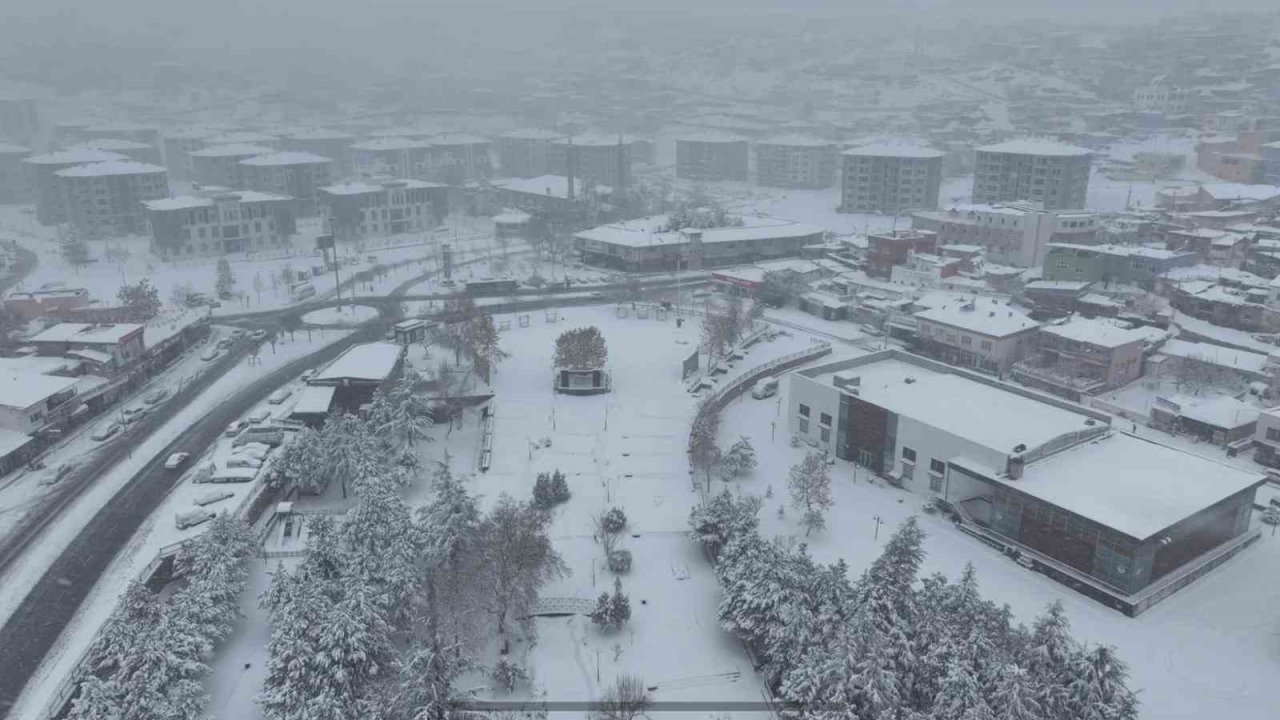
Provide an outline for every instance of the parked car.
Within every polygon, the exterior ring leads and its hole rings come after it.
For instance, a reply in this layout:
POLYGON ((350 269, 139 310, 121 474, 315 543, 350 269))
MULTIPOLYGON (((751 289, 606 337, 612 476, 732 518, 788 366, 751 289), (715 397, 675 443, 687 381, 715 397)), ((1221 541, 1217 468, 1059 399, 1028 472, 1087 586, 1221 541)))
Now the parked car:
POLYGON ((292 394, 292 390, 288 388, 283 388, 273 393, 269 396, 268 401, 270 404, 279 405, 286 401, 292 394))
POLYGON ((148 407, 137 405, 123 409, 122 413, 125 423, 131 424, 145 416, 148 411, 148 407))
POLYGON ((178 514, 175 518, 175 524, 180 529, 186 529, 203 523, 213 519, 216 515, 212 510, 204 509, 198 509, 178 514))
POLYGON ((163 468, 171 470, 176 469, 183 465, 190 456, 190 454, 185 452, 178 452, 170 455, 166 460, 163 468))
POLYGON ((199 358, 203 361, 208 362, 215 360, 219 355, 219 350, 215 347, 216 348, 211 348, 205 351, 199 358))
POLYGON ((268 335, 267 331, 263 329, 254 330, 250 337, 256 341, 261 341, 266 339, 268 335))
POLYGON ((229 424, 223 435, 230 437, 240 434, 248 425, 247 421, 243 420, 237 420, 229 424))
POLYGON ((233 440, 233 447, 238 447, 250 443, 262 443, 275 448, 284 442, 284 431, 278 428, 267 426, 255 426, 247 429, 233 440))
POLYGON ((771 397, 777 394, 779 387, 779 382, 777 377, 770 377, 759 380, 755 384, 751 392, 752 397, 756 399, 762 399, 771 397))
POLYGON ((168 397, 169 393, 168 388, 158 388, 145 396, 144 400, 147 404, 152 405, 158 404, 168 397))
POLYGON ((102 442, 112 437, 118 433, 120 429, 119 423, 114 421, 96 430, 91 436, 92 440, 102 442))
POLYGON ((228 338, 223 338, 218 341, 217 346, 218 349, 226 349, 230 347, 233 343, 232 339, 228 338))
POLYGON ((305 382, 309 380, 316 372, 313 368, 312 370, 307 370, 300 374, 300 379, 305 382))
POLYGON ((237 340, 243 338, 246 334, 243 329, 237 329, 232 332, 232 338, 237 340))
POLYGON ((261 467, 262 461, 252 456, 235 453, 227 457, 223 462, 224 468, 248 468, 255 469, 261 467))
POLYGON ((270 416, 270 410, 259 410, 252 413, 247 417, 248 421, 251 425, 258 425, 267 420, 270 416))

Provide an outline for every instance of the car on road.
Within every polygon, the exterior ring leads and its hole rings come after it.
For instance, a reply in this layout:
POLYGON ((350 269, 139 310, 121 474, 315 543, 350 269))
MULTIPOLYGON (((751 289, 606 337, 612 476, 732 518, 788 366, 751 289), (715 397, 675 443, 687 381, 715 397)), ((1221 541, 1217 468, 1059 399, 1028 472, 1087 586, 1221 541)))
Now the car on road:
POLYGON ((270 404, 277 405, 281 404, 287 400, 292 394, 292 390, 288 388, 283 388, 273 393, 269 396, 268 401, 270 404))
POLYGON ((248 416, 248 422, 253 425, 258 425, 262 423, 270 417, 270 411, 263 409, 254 412, 248 416))
POLYGON ((263 329, 254 330, 250 337, 256 341, 261 341, 266 339, 268 335, 267 331, 263 329))
POLYGON ((444 287, 454 287, 457 282, 449 278, 441 279, 439 284, 444 287))
POLYGON ((219 351, 217 347, 211 348, 205 351, 200 357, 201 361, 209 362, 215 360, 219 355, 219 351))
POLYGON ((230 338, 223 338, 218 341, 217 346, 218 349, 225 349, 231 347, 234 341, 230 338))
POLYGON ((164 464, 164 468, 171 470, 176 469, 183 465, 190 456, 190 454, 185 452, 177 452, 169 455, 164 464))
POLYGON ((697 289, 692 292, 692 297, 701 299, 702 298, 707 298, 712 295, 711 291, 706 289, 697 289))
POLYGON ((96 430, 91 436, 92 440, 101 442, 111 438, 120 431, 120 424, 114 421, 96 430))
POLYGON ((235 329, 232 334, 232 338, 237 340, 243 338, 246 334, 243 329, 235 329))
POLYGON ((124 409, 122 412, 123 417, 126 424, 132 424, 146 415, 148 411, 147 407, 140 405, 136 405, 124 409))
POLYGON ((237 420, 229 424, 224 433, 225 436, 232 437, 241 433, 249 424, 244 420, 237 420))
POLYGON ((168 397, 169 393, 168 388, 159 388, 145 395, 144 400, 147 404, 152 405, 158 404, 168 397))

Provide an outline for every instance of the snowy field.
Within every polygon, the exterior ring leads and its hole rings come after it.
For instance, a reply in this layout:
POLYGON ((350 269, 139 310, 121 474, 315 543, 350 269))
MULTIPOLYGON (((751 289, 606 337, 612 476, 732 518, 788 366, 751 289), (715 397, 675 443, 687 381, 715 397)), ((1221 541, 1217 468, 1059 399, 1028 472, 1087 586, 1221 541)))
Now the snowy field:
MULTIPOLYGON (((778 416, 779 401, 743 397, 727 406, 720 425, 722 446, 745 434, 755 444, 760 465, 751 477, 734 482, 734 491, 767 497, 761 516, 763 530, 793 543, 806 542, 816 561, 846 560, 855 578, 878 554, 898 524, 915 513, 926 533, 923 574, 940 572, 954 579, 968 562, 974 564, 984 595, 995 602, 1009 604, 1017 620, 1028 625, 1051 601, 1062 600, 1078 640, 1115 645, 1132 672, 1131 687, 1140 692, 1143 719, 1228 717, 1237 720, 1263 720, 1276 717, 1274 679, 1280 668, 1280 620, 1274 611, 1280 600, 1280 540, 1267 532, 1253 547, 1138 617, 1129 618, 1017 564, 987 546, 955 529, 948 519, 922 513, 926 498, 878 482, 868 482, 867 475, 841 460, 832 469, 834 506, 828 514, 828 529, 806 538, 797 512, 787 504, 786 478, 789 467, 803 458, 806 447, 790 448, 788 434, 780 430, 771 442, 770 425, 778 416)), ((1144 435, 1167 437, 1140 427, 1144 435)))
POLYGON ((313 325, 349 325, 367 322, 378 317, 378 309, 365 305, 345 305, 340 307, 325 308, 307 313, 302 316, 302 322, 313 325))
MULTIPOLYGON (((293 342, 286 336, 276 342, 276 353, 266 344, 258 365, 238 364, 177 415, 138 446, 133 454, 96 482, 62 512, 37 541, 38 552, 30 552, 20 557, 3 577, 4 587, 31 587, 98 509, 165 447, 213 407, 263 375, 346 336, 346 331, 320 330, 308 341, 301 332, 293 342)), ((191 509, 194 497, 224 486, 199 486, 198 490, 185 480, 143 525, 105 571, 48 654, 11 711, 11 717, 34 717, 48 705, 63 679, 72 670, 130 582, 151 562, 159 549, 202 531, 203 526, 183 531, 174 526, 174 513, 191 509)), ((0 618, 7 618, 22 600, 21 593, 0 593, 0 618)), ((221 505, 238 503, 243 496, 239 494, 221 505)), ((192 457, 187 468, 195 468, 201 461, 192 457)), ((249 486, 241 486, 236 493, 246 493, 249 486)), ((225 452, 222 441, 214 452, 225 452)))

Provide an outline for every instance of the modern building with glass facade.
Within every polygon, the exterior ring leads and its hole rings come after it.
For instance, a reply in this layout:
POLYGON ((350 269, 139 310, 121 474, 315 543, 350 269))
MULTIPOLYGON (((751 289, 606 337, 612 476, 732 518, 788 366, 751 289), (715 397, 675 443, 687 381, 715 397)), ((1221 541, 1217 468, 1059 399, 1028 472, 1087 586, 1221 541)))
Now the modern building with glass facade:
POLYGON ((1250 526, 1255 492, 1265 477, 1112 429, 1109 415, 893 349, 791 372, 787 401, 789 429, 804 442, 859 465, 909 491, 933 497, 956 516, 961 530, 1025 559, 1035 569, 1128 614, 1138 614, 1238 552, 1259 536, 1250 526))

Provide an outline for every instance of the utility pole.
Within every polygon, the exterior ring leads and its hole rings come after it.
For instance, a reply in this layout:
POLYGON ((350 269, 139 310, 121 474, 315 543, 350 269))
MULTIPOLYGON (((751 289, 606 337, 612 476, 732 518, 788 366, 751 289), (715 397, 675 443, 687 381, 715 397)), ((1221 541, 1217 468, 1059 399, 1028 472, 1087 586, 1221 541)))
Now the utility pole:
POLYGON ((873 540, 878 540, 878 532, 879 528, 883 521, 881 517, 877 515, 872 518, 875 522, 875 530, 873 540))

